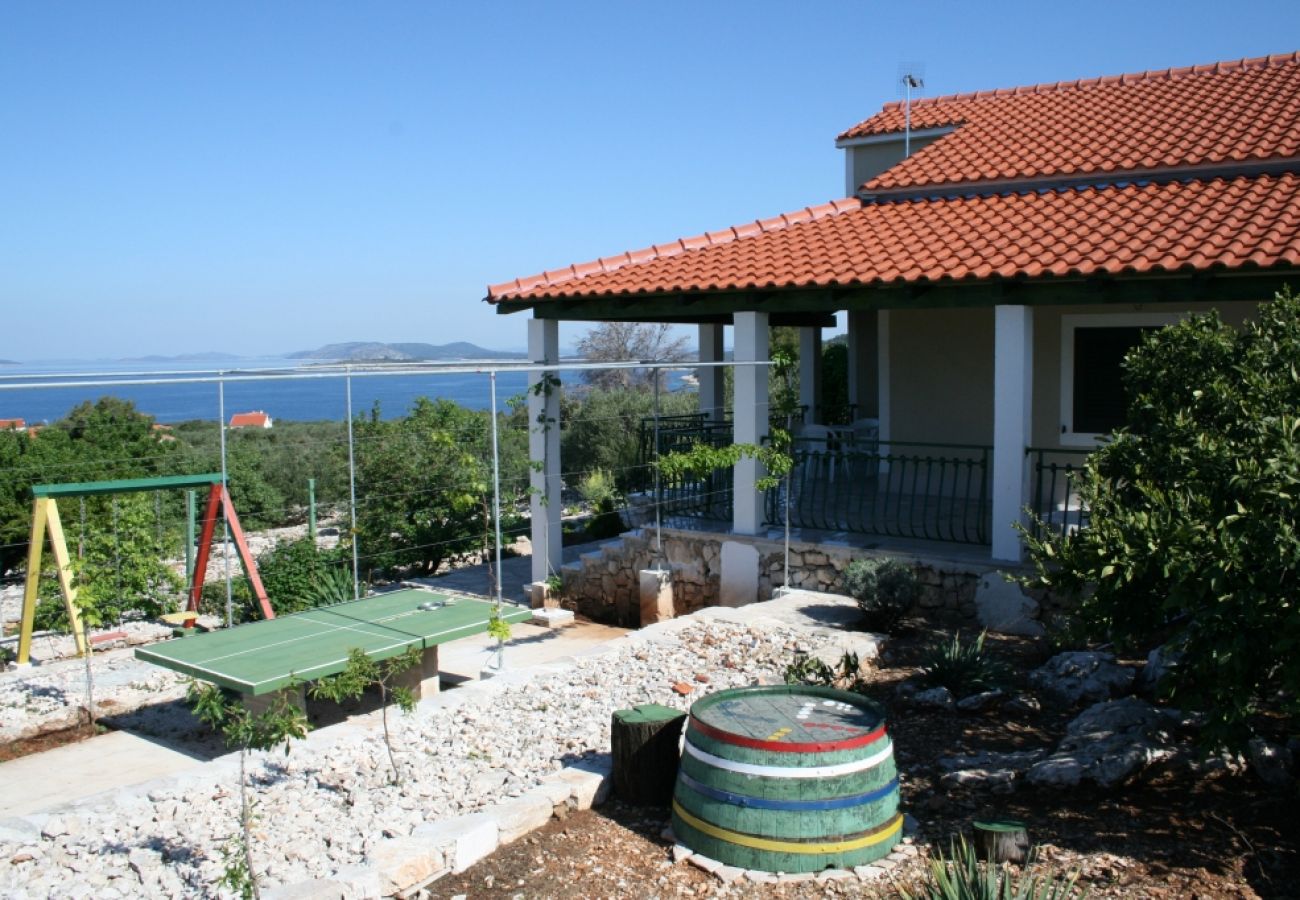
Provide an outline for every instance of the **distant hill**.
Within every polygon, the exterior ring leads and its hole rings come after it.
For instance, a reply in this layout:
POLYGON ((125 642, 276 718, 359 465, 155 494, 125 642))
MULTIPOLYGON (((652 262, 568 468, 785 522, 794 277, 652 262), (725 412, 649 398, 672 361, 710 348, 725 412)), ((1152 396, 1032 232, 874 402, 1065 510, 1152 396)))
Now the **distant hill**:
POLYGON ((139 363, 194 361, 230 361, 242 359, 239 355, 215 351, 209 351, 172 355, 149 355, 137 357, 123 358, 116 361, 120 362, 139 363))
POLYGON ((15 361, 4 359, 0 359, 0 365, 18 365, 19 363, 15 361))
POLYGON ((526 354, 518 352, 490 350, 467 342, 456 342, 440 345, 413 342, 395 343, 369 342, 343 342, 323 346, 314 350, 306 350, 287 354, 287 358, 298 359, 357 361, 444 361, 466 359, 526 359, 526 354))

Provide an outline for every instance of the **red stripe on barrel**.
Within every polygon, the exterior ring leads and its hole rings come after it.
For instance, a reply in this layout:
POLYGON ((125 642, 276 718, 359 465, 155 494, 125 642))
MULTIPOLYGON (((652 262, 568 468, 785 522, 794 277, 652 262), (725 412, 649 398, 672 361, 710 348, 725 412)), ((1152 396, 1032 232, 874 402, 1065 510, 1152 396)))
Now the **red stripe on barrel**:
POLYGON ((838 741, 818 742, 792 742, 774 741, 751 738, 729 732, 707 724, 692 714, 690 718, 691 727, 703 734, 717 741, 753 749, 797 753, 813 753, 830 752, 858 748, 877 741, 885 735, 886 728, 884 723, 872 731, 856 737, 838 741))

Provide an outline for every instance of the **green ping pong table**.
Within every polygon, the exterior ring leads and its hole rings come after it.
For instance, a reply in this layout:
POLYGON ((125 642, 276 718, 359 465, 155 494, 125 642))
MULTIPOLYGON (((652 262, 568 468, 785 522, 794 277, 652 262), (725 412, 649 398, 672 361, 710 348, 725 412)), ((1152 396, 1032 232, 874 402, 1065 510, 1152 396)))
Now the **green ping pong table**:
MULTIPOLYGON (((359 648, 374 660, 383 660, 415 647, 424 649, 423 678, 436 686, 438 644, 485 632, 496 605, 492 602, 420 589, 403 589, 340 604, 243 624, 232 628, 170 640, 135 650, 138 658, 256 698, 340 672, 345 668, 350 648, 359 648)), ((501 612, 505 622, 521 622, 531 617, 531 610, 504 603, 501 612)))

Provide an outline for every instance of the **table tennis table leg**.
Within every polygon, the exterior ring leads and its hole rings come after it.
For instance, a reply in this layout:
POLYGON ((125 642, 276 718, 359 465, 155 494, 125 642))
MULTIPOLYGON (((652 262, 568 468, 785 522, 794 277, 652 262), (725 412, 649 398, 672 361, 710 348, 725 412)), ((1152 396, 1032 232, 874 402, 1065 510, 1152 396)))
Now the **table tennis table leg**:
POLYGON ((440 693, 440 683, 438 661, 438 644, 424 649, 421 664, 399 674, 394 680, 394 686, 408 688, 417 699, 426 696, 431 696, 440 693))
POLYGON ((259 695, 241 694, 241 702, 251 715, 256 716, 265 712, 271 708, 279 698, 283 697, 289 705, 306 714, 306 686, 301 684, 259 695))

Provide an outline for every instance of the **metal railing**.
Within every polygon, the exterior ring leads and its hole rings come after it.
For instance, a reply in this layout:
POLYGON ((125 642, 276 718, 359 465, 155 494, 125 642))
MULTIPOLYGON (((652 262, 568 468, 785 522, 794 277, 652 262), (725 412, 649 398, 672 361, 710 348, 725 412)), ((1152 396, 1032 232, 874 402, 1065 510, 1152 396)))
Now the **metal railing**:
MULTIPOLYGON (((661 477, 657 501, 664 516, 677 516, 728 521, 732 516, 734 493, 734 480, 732 470, 728 468, 714 471, 704 476, 685 475, 672 479, 661 477)), ((676 452, 686 452, 700 442, 716 448, 732 444, 732 425, 728 422, 702 422, 694 427, 665 428, 661 419, 659 435, 659 454, 664 455, 676 452)))
MULTIPOLYGON (((813 529, 974 544, 989 543, 991 447, 978 445, 893 441, 877 443, 837 439, 795 438, 793 448, 794 463, 788 483, 791 526, 813 529)), ((787 482, 766 492, 766 515, 769 523, 783 523, 787 482)))
POLYGON ((1078 482, 1088 453, 1084 451, 1029 447, 1025 449, 1033 464, 1033 486, 1031 508, 1034 517, 1030 525, 1035 536, 1040 538, 1051 531, 1063 538, 1087 526, 1088 512, 1081 502, 1078 493, 1078 482))

